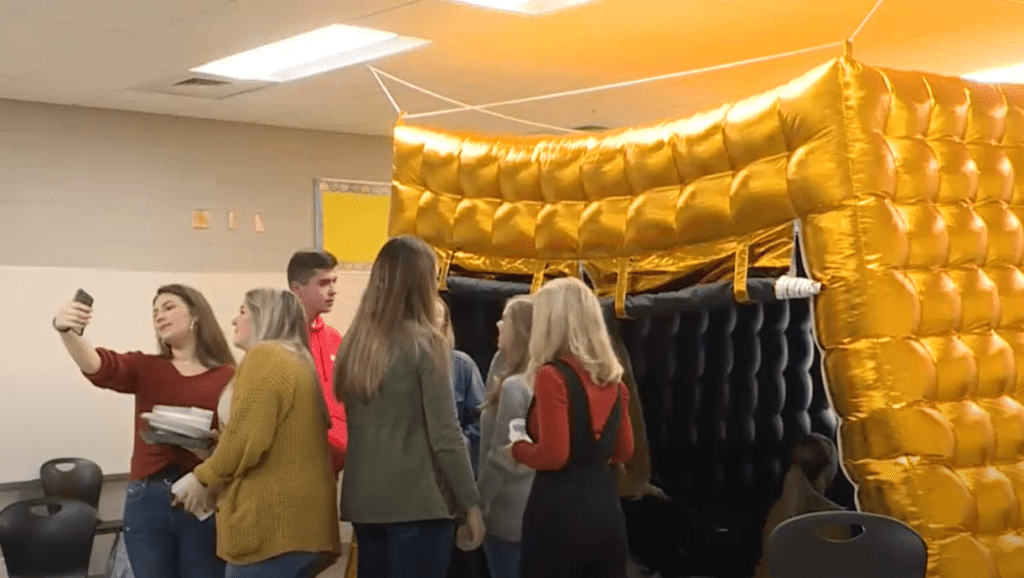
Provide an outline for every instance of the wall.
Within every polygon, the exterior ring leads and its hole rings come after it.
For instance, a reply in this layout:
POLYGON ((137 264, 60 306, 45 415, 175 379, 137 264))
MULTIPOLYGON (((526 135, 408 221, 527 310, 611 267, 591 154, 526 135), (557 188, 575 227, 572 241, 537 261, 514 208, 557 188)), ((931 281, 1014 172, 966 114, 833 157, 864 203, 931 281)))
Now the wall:
POLYGON ((313 179, 320 176, 375 181, 390 181, 391 143, 389 138, 338 134, 0 100, 0 265, 68 266, 181 272, 282 271, 292 250, 313 244, 313 179), (211 210, 211 227, 206 230, 191 230, 191 211, 197 207, 211 210), (253 233, 251 213, 264 212, 265 234, 253 233), (227 231, 226 214, 230 209, 239 212, 239 230, 227 231))

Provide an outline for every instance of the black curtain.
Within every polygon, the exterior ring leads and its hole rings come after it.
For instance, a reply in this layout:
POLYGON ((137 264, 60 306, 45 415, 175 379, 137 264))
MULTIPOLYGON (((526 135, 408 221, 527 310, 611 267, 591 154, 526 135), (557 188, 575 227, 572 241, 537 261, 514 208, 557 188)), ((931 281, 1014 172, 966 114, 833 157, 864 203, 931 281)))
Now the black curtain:
MULTIPOLYGON (((645 296, 629 304, 630 319, 619 320, 617 329, 628 349, 639 391, 651 450, 653 482, 670 496, 670 502, 647 499, 640 502, 624 501, 633 554, 666 578, 695 574, 725 578, 749 578, 761 553, 761 533, 768 509, 779 495, 793 440, 811 431, 835 438, 838 420, 830 406, 821 375, 819 354, 812 340, 810 300, 775 301, 771 293, 772 279, 752 279, 752 294, 761 301, 740 306, 731 300, 731 283, 689 289, 686 295, 645 296)), ((451 309, 457 347, 472 356, 485 376, 496 348, 496 329, 506 298, 529 289, 525 285, 453 279, 444 297, 451 309)), ((830 491, 830 498, 845 506, 853 507, 853 488, 841 473, 830 491)))

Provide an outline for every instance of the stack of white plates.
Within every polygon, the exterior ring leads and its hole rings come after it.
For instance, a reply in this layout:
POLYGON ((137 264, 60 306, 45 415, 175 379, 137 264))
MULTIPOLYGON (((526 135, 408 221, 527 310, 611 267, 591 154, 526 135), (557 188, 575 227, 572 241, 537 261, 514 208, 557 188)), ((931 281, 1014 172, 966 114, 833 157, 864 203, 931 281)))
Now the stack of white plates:
POLYGON ((154 430, 172 433, 198 439, 212 439, 213 435, 210 430, 212 425, 213 415, 212 411, 199 408, 161 405, 155 405, 152 412, 141 414, 142 419, 146 420, 154 430))

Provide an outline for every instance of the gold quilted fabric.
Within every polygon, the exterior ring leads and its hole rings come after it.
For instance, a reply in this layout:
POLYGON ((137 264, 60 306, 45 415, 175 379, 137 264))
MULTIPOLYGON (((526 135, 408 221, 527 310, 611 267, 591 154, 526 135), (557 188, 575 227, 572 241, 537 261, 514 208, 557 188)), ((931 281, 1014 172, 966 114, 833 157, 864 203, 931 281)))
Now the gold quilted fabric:
POLYGON ((678 279, 703 280, 735 274, 740 282, 748 269, 788 267, 792 255, 791 224, 799 220, 804 260, 811 275, 827 287, 815 302, 815 328, 832 402, 842 419, 840 442, 845 470, 856 485, 859 507, 903 519, 923 535, 929 546, 929 576, 948 578, 1024 578, 1024 308, 1024 86, 974 84, 955 78, 871 68, 845 57, 831 62, 772 92, 692 118, 598 135, 529 138, 458 134, 400 125, 396 129, 390 234, 416 234, 434 246, 443 260, 471 274, 545 275, 573 273, 577 261, 584 263, 602 294, 647 290, 678 279))

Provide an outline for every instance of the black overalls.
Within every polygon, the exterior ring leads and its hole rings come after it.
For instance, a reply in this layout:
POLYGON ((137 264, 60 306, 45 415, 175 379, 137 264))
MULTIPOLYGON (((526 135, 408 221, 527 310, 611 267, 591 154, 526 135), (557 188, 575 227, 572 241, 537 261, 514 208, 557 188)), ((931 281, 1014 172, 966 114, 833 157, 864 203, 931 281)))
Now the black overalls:
POLYGON ((552 363, 566 379, 570 428, 570 450, 567 463, 558 471, 537 471, 524 513, 522 529, 522 578, 625 578, 628 553, 627 534, 614 474, 609 461, 613 454, 621 421, 620 391, 599 440, 595 441, 588 397, 575 370, 565 362, 559 360, 552 363))

